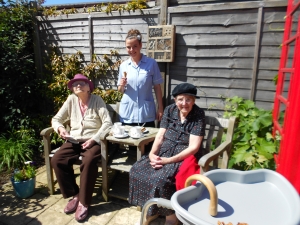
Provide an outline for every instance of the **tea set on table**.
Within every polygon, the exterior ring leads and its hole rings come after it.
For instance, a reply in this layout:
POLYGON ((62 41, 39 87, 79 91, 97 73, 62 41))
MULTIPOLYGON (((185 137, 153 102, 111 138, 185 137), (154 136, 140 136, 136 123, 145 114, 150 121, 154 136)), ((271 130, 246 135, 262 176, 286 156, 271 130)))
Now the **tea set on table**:
POLYGON ((116 138, 123 138, 132 137, 130 138, 138 139, 144 137, 144 133, 147 133, 148 131, 145 127, 141 126, 136 126, 130 127, 129 125, 127 130, 125 125, 123 127, 121 122, 115 122, 113 126, 111 131, 111 135, 112 135, 116 138))

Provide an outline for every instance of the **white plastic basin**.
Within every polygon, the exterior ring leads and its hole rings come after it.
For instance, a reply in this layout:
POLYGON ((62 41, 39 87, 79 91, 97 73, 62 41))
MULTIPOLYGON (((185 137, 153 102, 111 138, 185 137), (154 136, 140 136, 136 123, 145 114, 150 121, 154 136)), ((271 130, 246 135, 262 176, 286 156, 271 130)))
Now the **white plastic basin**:
POLYGON ((241 171, 226 169, 218 169, 203 174, 210 179, 216 187, 218 195, 218 204, 217 215, 213 217, 209 213, 209 209, 210 197, 207 189, 203 184, 199 183, 195 186, 191 186, 178 191, 172 196, 171 201, 172 208, 174 209, 179 220, 185 224, 208 225, 217 225, 219 220, 226 224, 230 222, 235 225, 239 222, 247 223, 249 225, 300 225, 300 200, 299 195, 291 184, 283 176, 276 172, 265 169, 250 171, 241 171))

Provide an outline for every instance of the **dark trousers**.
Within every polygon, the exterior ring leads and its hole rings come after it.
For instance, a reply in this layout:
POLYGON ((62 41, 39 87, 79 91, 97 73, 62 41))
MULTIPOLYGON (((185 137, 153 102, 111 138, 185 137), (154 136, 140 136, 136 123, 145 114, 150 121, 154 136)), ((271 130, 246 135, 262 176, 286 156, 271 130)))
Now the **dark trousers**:
POLYGON ((81 144, 73 144, 69 142, 65 142, 60 148, 60 150, 56 152, 51 160, 51 164, 55 172, 60 189, 63 196, 65 198, 71 197, 79 194, 79 200, 83 205, 87 206, 91 204, 92 197, 93 191, 96 181, 98 174, 98 168, 97 163, 101 156, 101 150, 100 145, 97 144, 90 148, 85 150, 81 149, 81 144), (76 182, 73 167, 73 166, 80 156, 82 156, 82 162, 80 166, 80 190, 76 182))

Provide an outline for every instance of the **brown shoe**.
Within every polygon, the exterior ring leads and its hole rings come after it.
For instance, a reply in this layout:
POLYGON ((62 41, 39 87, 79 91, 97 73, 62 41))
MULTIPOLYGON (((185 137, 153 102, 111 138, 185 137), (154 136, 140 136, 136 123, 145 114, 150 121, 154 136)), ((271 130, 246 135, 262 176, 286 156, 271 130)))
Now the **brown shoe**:
POLYGON ((64 211, 66 214, 74 212, 77 208, 79 201, 79 199, 78 198, 74 198, 70 200, 69 201, 68 203, 64 209, 64 211))
POLYGON ((76 211, 75 215, 75 219, 78 221, 82 221, 83 220, 87 217, 88 213, 88 207, 86 207, 80 204, 77 208, 76 211))

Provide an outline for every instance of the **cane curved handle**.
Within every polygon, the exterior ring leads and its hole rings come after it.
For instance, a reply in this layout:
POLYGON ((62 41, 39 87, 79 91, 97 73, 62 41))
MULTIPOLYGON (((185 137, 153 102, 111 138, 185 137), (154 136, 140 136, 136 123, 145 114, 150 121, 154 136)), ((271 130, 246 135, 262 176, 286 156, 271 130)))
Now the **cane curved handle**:
POLYGON ((185 187, 190 186, 194 180, 200 181, 208 190, 209 191, 210 199, 209 213, 211 216, 215 216, 217 215, 218 197, 217 191, 215 186, 211 180, 207 177, 203 175, 199 174, 195 174, 189 177, 188 177, 185 183, 185 187))

